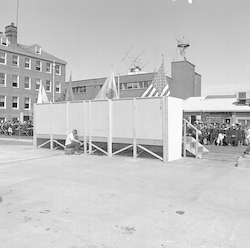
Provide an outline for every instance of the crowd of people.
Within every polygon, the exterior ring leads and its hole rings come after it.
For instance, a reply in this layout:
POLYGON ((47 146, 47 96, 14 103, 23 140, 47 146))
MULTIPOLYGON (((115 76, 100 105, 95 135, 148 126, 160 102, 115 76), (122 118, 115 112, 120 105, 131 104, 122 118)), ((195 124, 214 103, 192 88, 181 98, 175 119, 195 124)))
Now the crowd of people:
MULTIPOLYGON (((214 123, 203 123, 199 121, 194 121, 196 122, 192 125, 194 126, 199 130, 198 132, 199 142, 204 145, 209 145, 213 144, 214 145, 233 146, 244 145, 249 146, 250 144, 250 126, 242 126, 241 123, 237 124, 231 124, 231 125, 223 123, 224 124, 214 123)), ((190 125, 188 126, 187 127, 187 135, 190 136, 196 137, 196 132, 194 128, 193 129, 190 125)))
POLYGON ((4 135, 8 135, 10 136, 14 135, 27 136, 32 136, 33 134, 33 125, 32 121, 25 121, 21 123, 20 121, 1 121, 0 126, 0 134, 4 135))

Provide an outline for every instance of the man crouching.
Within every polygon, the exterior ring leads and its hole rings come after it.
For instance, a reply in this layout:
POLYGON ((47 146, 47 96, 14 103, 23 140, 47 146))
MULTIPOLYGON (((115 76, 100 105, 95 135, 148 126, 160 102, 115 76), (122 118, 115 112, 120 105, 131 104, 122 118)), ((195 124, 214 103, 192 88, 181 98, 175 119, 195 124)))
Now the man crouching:
POLYGON ((78 155, 82 154, 79 151, 81 144, 81 143, 78 139, 77 130, 75 129, 67 136, 65 144, 66 148, 74 148, 74 154, 78 155))

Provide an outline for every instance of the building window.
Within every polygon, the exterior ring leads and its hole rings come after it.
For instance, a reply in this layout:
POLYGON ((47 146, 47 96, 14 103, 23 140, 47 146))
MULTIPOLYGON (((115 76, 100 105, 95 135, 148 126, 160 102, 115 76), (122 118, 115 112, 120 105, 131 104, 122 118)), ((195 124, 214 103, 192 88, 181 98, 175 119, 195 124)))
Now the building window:
POLYGON ((151 82, 147 81, 145 82, 144 83, 144 88, 148 88, 150 84, 150 83, 151 82))
POLYGON ((8 38, 6 37, 1 37, 1 45, 6 46, 8 46, 8 38))
POLYGON ((19 98, 15 96, 13 96, 12 99, 12 108, 14 109, 18 109, 19 105, 18 107, 19 104, 18 103, 19 98))
POLYGON ((46 80, 46 91, 51 92, 51 81, 50 80, 46 80))
POLYGON ((74 93, 86 93, 86 86, 79 86, 75 87, 72 87, 73 94, 74 93))
POLYGON ((31 69, 31 59, 29 58, 25 58, 25 68, 27 69, 31 69))
POLYGON ((6 86, 6 74, 4 73, 0 73, 0 86, 6 86))
POLYGON ((0 64, 5 64, 6 66, 6 53, 2 52, 0 52, 0 64))
POLYGON ((41 54, 41 47, 37 46, 35 48, 35 53, 37 54, 41 54))
POLYGON ((20 66, 19 65, 19 56, 15 55, 13 55, 12 60, 12 65, 16 67, 20 66))
POLYGON ((24 109, 29 110, 30 108, 30 98, 25 97, 24 100, 24 109))
POLYGON ((127 89, 132 89, 132 83, 127 83, 127 89))
POLYGON ((42 71, 42 64, 40 60, 36 60, 36 71, 42 71))
POLYGON ((12 75, 12 87, 15 88, 19 88, 19 76, 17 75, 12 75))
POLYGON ((6 108, 6 96, 2 95, 0 95, 0 108, 6 108))
POLYGON ((122 86, 123 84, 123 89, 127 89, 127 83, 123 83, 122 86))
POLYGON ((139 88, 144 88, 144 82, 139 82, 139 88))
POLYGON ((61 75, 61 66, 59 65, 55 65, 55 69, 56 75, 61 75))
POLYGON ((41 84, 41 79, 37 78, 36 79, 36 89, 38 92, 41 84))
POLYGON ((47 73, 51 73, 51 63, 48 63, 47 61, 46 66, 46 71, 47 73))
POLYGON ((27 89, 31 89, 31 78, 26 76, 24 79, 24 88, 27 89))
POLYGON ((61 93, 61 83, 60 82, 56 82, 55 89, 56 94, 57 93, 61 93))

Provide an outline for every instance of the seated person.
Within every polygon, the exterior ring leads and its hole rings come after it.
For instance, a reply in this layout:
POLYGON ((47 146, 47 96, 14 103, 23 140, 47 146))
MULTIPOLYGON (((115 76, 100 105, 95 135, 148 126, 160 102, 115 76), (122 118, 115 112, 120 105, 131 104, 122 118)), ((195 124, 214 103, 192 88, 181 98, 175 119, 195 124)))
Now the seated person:
POLYGON ((75 154, 78 155, 81 153, 79 151, 81 143, 78 139, 77 130, 75 129, 67 136, 65 144, 66 148, 74 148, 75 154))

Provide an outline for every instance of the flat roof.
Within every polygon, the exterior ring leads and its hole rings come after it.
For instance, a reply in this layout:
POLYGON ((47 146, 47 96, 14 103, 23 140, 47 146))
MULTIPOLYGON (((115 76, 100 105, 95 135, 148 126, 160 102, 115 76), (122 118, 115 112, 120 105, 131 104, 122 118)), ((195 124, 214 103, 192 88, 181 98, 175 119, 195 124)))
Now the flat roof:
POLYGON ((185 100, 183 100, 183 110, 186 112, 249 112, 250 114, 250 106, 248 105, 239 104, 236 97, 234 96, 225 95, 221 96, 212 96, 196 97, 192 97, 188 98, 185 100))

